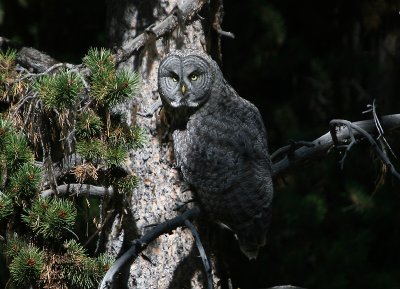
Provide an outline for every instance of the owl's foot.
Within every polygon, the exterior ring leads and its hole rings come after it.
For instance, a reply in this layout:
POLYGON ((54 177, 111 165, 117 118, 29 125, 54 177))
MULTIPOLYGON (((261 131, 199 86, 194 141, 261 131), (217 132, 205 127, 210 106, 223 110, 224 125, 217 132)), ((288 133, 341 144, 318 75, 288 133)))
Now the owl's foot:
POLYGON ((188 204, 195 202, 195 200, 194 199, 190 199, 186 201, 178 201, 176 204, 175 208, 172 209, 175 211, 181 211, 179 212, 185 211, 188 209, 186 208, 188 204), (185 210, 182 209, 185 208, 185 210))

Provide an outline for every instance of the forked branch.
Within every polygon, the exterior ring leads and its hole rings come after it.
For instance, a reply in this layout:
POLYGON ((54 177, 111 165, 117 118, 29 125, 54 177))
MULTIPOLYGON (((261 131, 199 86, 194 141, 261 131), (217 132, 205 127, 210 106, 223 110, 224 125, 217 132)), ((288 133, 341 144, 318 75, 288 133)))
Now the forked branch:
POLYGON ((340 144, 336 134, 336 129, 338 125, 346 127, 351 140, 350 144, 343 146, 347 149, 341 161, 340 162, 342 166, 346 157, 348 152, 357 141, 356 140, 355 133, 358 133, 362 137, 366 138, 381 160, 390 170, 392 174, 400 180, 400 174, 396 170, 391 162, 387 156, 378 145, 370 133, 365 130, 359 126, 346 120, 332 120, 330 123, 331 128, 330 132, 335 145, 336 146, 340 147, 340 144))
POLYGON ((127 60, 141 48, 145 45, 151 34, 156 40, 177 28, 180 22, 186 23, 185 22, 191 19, 200 11, 203 6, 207 1, 203 0, 184 0, 186 1, 181 1, 177 8, 168 16, 164 20, 157 24, 153 24, 148 27, 145 31, 130 41, 127 41, 124 46, 117 50, 115 57, 116 61, 118 64, 127 60))
POLYGON ((102 281, 98 289, 118 289, 115 287, 116 281, 115 283, 116 279, 120 277, 120 273, 125 266, 129 266, 138 256, 140 252, 144 250, 150 243, 163 234, 166 234, 179 227, 185 226, 185 221, 195 219, 200 213, 200 208, 195 207, 189 210, 182 214, 172 219, 166 221, 156 226, 150 231, 144 235, 140 238, 133 241, 131 247, 120 257, 117 260, 113 265, 107 272, 102 281))
MULTIPOLYGON (((375 120, 365 120, 351 123, 352 130, 350 130, 345 126, 336 127, 334 133, 330 131, 311 142, 297 149, 293 149, 289 152, 280 160, 273 163, 272 168, 274 178, 284 173, 290 169, 300 164, 306 160, 312 159, 322 155, 329 151, 336 144, 350 144, 353 137, 355 141, 369 136, 368 140, 371 144, 376 143, 373 138, 373 136, 379 134, 376 128, 375 120)), ((400 114, 395 114, 391 115, 388 115, 381 117, 380 122, 381 127, 388 131, 400 128, 400 114)), ((393 167, 390 162, 387 162, 387 155, 383 156, 379 155, 382 150, 378 154, 386 165, 390 166, 391 171, 397 177, 396 172, 393 171, 393 167)), ((278 151, 283 151, 288 152, 287 146, 285 149, 279 149, 278 151)))

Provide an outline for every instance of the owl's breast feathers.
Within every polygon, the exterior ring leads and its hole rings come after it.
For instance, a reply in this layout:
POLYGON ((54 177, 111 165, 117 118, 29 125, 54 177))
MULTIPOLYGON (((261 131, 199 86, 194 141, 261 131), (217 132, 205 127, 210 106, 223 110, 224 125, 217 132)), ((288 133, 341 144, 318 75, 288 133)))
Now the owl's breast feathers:
POLYGON ((271 177, 271 166, 267 148, 267 141, 265 129, 259 112, 253 104, 239 97, 233 89, 228 85, 224 94, 229 96, 219 98, 216 102, 211 101, 190 117, 185 130, 178 130, 174 132, 174 145, 177 163, 181 168, 185 181, 195 188, 201 205, 211 219, 225 224, 235 232, 238 238, 241 249, 250 258, 256 258, 259 248, 265 244, 266 233, 270 222, 270 212, 273 193, 271 177))

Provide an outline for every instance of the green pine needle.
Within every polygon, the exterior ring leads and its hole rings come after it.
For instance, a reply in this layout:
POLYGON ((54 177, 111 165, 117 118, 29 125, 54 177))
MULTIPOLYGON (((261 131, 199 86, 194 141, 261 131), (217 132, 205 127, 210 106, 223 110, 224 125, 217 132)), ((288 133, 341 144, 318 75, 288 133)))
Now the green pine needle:
POLYGON ((9 135, 14 132, 13 126, 9 120, 5 119, 0 116, 0 150, 4 145, 4 141, 7 135, 9 135))
POLYGON ((109 134, 108 142, 112 144, 124 144, 128 150, 134 149, 138 149, 143 147, 147 140, 146 135, 146 131, 142 128, 138 126, 131 127, 123 126, 114 126, 109 134))
POLYGON ((97 139, 91 139, 93 140, 88 140, 78 141, 76 144, 76 152, 83 158, 88 161, 98 160, 98 159, 102 158, 105 152, 105 146, 103 142, 101 140, 97 139))
POLYGON ((108 107, 111 107, 124 102, 134 97, 139 89, 140 78, 137 73, 123 70, 121 71, 116 71, 114 62, 111 51, 104 49, 99 50, 95 48, 91 48, 83 60, 85 64, 92 72, 91 81, 91 95, 101 104, 108 107))
POLYGON ((9 103, 10 100, 15 101, 17 96, 21 96, 20 94, 25 88, 25 81, 15 81, 19 77, 19 73, 15 69, 17 52, 13 49, 7 49, 5 52, 0 50, 0 100, 4 100, 9 103))
POLYGON ((12 258, 16 256, 24 247, 28 246, 26 242, 21 238, 16 235, 15 235, 8 238, 4 248, 4 252, 8 258, 9 257, 12 258))
POLYGON ((42 180, 42 172, 41 168, 37 166, 32 163, 24 163, 15 173, 11 175, 10 180, 9 187, 8 185, 7 191, 10 195, 16 197, 17 199, 33 197, 39 189, 40 184, 42 180))
POLYGON ((70 108, 74 106, 78 98, 79 94, 83 88, 83 82, 79 74, 65 70, 62 71, 53 75, 46 75, 38 79, 33 85, 38 94, 42 100, 43 104, 46 109, 56 109, 61 110, 70 108))
POLYGON ((71 233, 77 216, 77 211, 72 202, 66 199, 57 198, 53 198, 49 200, 46 198, 39 198, 34 201, 31 208, 26 210, 26 214, 22 216, 23 221, 37 234, 42 236, 47 239, 55 239, 59 240, 71 233))
POLYGON ((104 100, 110 92, 110 85, 106 83, 111 83, 113 80, 108 75, 104 75, 106 76, 92 78, 93 79, 91 83, 91 89, 90 94, 98 103, 103 104, 104 104, 104 100))
POLYGON ((117 72, 115 77, 111 79, 112 82, 108 84, 109 88, 108 93, 104 98, 104 104, 108 107, 112 107, 118 104, 123 103, 130 99, 134 97, 138 91, 140 78, 138 74, 134 72, 131 72, 124 70, 117 72))
POLYGON ((7 49, 5 52, 1 51, 0 52, 0 73, 3 73, 9 71, 11 67, 12 67, 16 64, 15 63, 17 52, 15 49, 7 49))
POLYGON ((107 147, 104 158, 107 166, 110 167, 116 166, 116 167, 120 166, 125 162, 128 157, 128 151, 126 147, 125 147, 123 143, 118 143, 116 144, 111 144, 107 147))
POLYGON ((63 245, 66 250, 66 254, 71 257, 74 258, 79 258, 86 257, 85 249, 83 248, 81 244, 79 244, 76 240, 72 239, 73 240, 69 240, 65 241, 63 245))
POLYGON ((30 209, 26 209, 27 214, 22 215, 22 220, 32 228, 35 232, 39 230, 41 223, 44 219, 47 211, 50 205, 50 203, 52 199, 50 198, 38 198, 34 200, 30 209))
POLYGON ((4 219, 10 215, 13 211, 13 203, 12 198, 5 194, 0 191, 0 220, 4 219))
POLYGON ((107 254, 100 254, 96 259, 96 261, 98 269, 99 274, 102 276, 107 272, 114 263, 115 262, 115 258, 107 254))
POLYGON ((133 72, 123 71, 117 72, 113 71, 108 74, 96 75, 92 78, 91 87, 91 95, 101 104, 108 107, 111 107, 116 105, 127 101, 135 96, 138 90, 139 82, 139 75, 133 72))
POLYGON ((92 75, 97 76, 103 74, 107 74, 111 72, 115 69, 115 64, 110 50, 103 48, 99 49, 95 48, 90 48, 87 55, 83 58, 83 63, 91 70, 92 74, 92 75))
POLYGON ((99 283, 104 272, 103 270, 99 270, 101 265, 102 269, 105 263, 100 263, 100 260, 105 261, 106 259, 104 257, 96 259, 89 257, 86 253, 83 247, 74 240, 69 241, 64 243, 64 247, 68 250, 65 255, 68 261, 63 264, 62 269, 63 274, 70 284, 75 288, 79 288, 86 289, 95 288, 99 283))
POLYGON ((38 279, 39 278, 44 265, 44 259, 43 252, 37 248, 33 246, 25 246, 27 247, 22 247, 20 251, 15 255, 9 267, 10 273, 13 280, 17 285, 22 286, 27 286, 33 284, 35 284, 38 279))
POLYGON ((38 232, 43 225, 42 224, 45 218, 46 212, 49 208, 51 199, 49 198, 37 198, 32 204, 32 205, 30 209, 26 209, 26 214, 22 215, 21 217, 22 219, 35 233, 38 232))
POLYGON ((129 175, 125 177, 118 180, 116 186, 119 192, 126 193, 132 192, 135 188, 137 188, 139 181, 138 177, 134 175, 129 175))
POLYGON ((27 162, 33 162, 34 156, 31 150, 28 145, 28 141, 24 135, 18 133, 14 133, 7 136, 6 134, 3 145, 3 153, 4 159, 8 167, 12 171, 16 171, 23 164, 27 162))
POLYGON ((138 126, 135 126, 130 128, 129 132, 126 138, 128 148, 136 150, 137 149, 143 148, 147 140, 146 133, 146 131, 142 128, 138 126))
POLYGON ((100 118, 96 113, 91 110, 88 111, 83 113, 82 113, 78 119, 76 125, 76 137, 79 139, 89 139, 95 137, 99 137, 102 131, 103 125, 103 124, 100 118))

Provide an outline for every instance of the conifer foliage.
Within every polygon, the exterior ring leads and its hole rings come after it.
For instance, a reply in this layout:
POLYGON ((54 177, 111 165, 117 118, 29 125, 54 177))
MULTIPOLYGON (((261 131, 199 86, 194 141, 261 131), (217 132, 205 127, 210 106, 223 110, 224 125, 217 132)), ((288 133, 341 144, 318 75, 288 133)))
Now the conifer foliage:
MULTIPOLYGON (((81 218, 77 207, 85 203, 88 211, 92 210, 90 204, 95 197, 86 196, 86 202, 78 202, 83 197, 58 194, 57 187, 61 184, 82 184, 82 188, 88 185, 114 187, 114 197, 130 192, 137 187, 139 181, 133 172, 127 170, 125 164, 130 151, 141 149, 145 143, 145 131, 134 124, 128 126, 124 115, 112 112, 115 106, 130 100, 135 96, 139 89, 140 77, 135 73, 116 69, 112 54, 109 50, 92 48, 83 59, 83 65, 57 65, 40 74, 34 74, 19 66, 16 61, 17 50, 8 50, 0 53, 0 241, 0 252, 7 257, 10 277, 9 288, 96 288, 99 281, 114 260, 99 249, 89 251, 82 245, 88 238, 77 229, 77 218, 81 218), (54 192, 47 195, 43 194, 45 190, 54 192)), ((92 229, 98 235, 101 224, 95 222, 92 229)), ((100 204, 109 201, 109 196, 101 196, 100 204)), ((95 210, 95 214, 104 214, 103 210, 95 210)), ((91 220, 79 220, 90 225, 91 220)))

